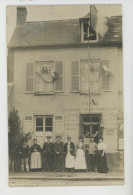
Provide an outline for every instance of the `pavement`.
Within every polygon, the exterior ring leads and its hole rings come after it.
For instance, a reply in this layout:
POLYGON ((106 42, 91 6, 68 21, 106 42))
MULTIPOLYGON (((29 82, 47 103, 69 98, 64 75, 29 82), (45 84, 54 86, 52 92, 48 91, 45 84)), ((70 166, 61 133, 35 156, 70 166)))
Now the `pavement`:
POLYGON ((77 172, 71 173, 67 172, 61 173, 63 172, 28 172, 30 173, 22 172, 23 173, 17 172, 9 172, 9 185, 12 186, 48 186, 53 185, 51 186, 70 185, 68 186, 77 185, 123 185, 124 183, 124 173, 121 171, 111 171, 107 173, 89 172, 77 172))

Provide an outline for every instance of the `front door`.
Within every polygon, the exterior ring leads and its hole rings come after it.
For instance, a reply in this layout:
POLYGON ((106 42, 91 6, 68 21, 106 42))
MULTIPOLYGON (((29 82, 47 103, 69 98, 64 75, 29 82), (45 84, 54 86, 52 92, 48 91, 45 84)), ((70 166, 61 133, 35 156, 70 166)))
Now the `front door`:
POLYGON ((42 148, 44 142, 46 141, 46 137, 48 136, 52 136, 53 132, 53 116, 51 115, 43 115, 45 116, 40 115, 39 116, 35 116, 35 127, 34 138, 36 138, 38 142, 38 144, 40 144, 42 148))
POLYGON ((101 133, 100 131, 101 115, 99 114, 82 114, 80 118, 81 121, 81 125, 80 134, 84 139, 85 142, 88 143, 90 139, 88 138, 94 137, 96 143, 97 141, 98 143, 98 137, 99 137, 101 133))

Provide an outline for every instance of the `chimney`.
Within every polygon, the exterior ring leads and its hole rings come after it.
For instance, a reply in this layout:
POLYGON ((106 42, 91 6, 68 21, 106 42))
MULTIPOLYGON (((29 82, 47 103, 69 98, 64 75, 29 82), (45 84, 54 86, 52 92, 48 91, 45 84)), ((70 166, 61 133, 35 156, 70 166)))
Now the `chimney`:
POLYGON ((26 7, 22 6, 18 6, 20 7, 17 7, 17 25, 25 25, 26 21, 27 11, 26 7))

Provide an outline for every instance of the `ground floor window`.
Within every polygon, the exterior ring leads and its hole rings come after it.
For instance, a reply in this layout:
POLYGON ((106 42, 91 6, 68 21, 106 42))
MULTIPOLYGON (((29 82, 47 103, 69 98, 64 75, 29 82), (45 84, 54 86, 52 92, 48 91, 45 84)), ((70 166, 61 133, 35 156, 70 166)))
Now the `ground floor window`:
POLYGON ((36 116, 35 119, 35 126, 36 132, 44 132, 42 131, 48 132, 52 132, 53 130, 53 116, 36 116))
POLYGON ((85 138, 95 137, 99 134, 100 130, 101 116, 100 114, 85 114, 81 115, 81 130, 80 134, 85 138))

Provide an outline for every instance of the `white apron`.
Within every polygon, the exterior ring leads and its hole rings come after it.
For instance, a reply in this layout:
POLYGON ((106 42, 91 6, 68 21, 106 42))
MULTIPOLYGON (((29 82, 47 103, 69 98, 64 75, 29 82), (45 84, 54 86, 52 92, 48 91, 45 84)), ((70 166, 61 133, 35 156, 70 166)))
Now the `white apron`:
POLYGON ((30 168, 31 169, 41 169, 42 167, 41 155, 40 152, 33 152, 31 155, 30 168))
POLYGON ((83 170, 87 169, 86 162, 83 149, 77 149, 75 163, 75 169, 78 169, 83 170))
POLYGON ((74 168, 75 164, 75 160, 74 156, 71 155, 70 151, 67 152, 66 161, 66 168, 74 168))

